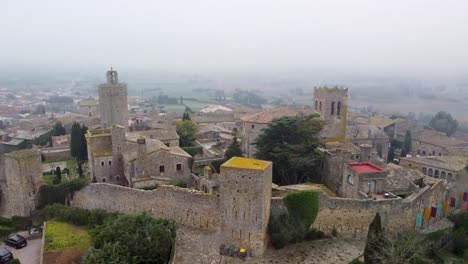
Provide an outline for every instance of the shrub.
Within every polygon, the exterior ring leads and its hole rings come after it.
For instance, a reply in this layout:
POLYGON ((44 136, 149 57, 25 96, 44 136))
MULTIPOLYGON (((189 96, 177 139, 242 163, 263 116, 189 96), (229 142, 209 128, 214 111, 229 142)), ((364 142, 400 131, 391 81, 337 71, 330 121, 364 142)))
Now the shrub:
POLYGON ((355 259, 348 264, 364 264, 364 262, 363 262, 358 259, 355 259))
POLYGON ((306 237, 305 235, 305 240, 309 241, 310 240, 315 240, 324 238, 324 232, 321 231, 317 229, 313 228, 307 232, 306 237))
POLYGON ((56 185, 44 185, 40 187, 39 194, 39 208, 43 208, 44 206, 49 205, 55 203, 65 204, 66 201, 69 196, 72 196, 74 192, 79 190, 86 186, 87 184, 86 180, 82 179, 75 179, 56 185))
POLYGON ((21 264, 19 260, 19 259, 16 258, 14 259, 9 263, 12 264, 21 264))
POLYGON ((0 226, 0 237, 8 236, 10 234, 14 232, 15 232, 15 228, 6 226, 0 226))
POLYGON ((203 148, 198 146, 196 147, 183 147, 182 149, 189 154, 189 155, 194 156, 198 154, 203 154, 203 148))
POLYGON ((337 228, 333 228, 332 231, 332 236, 336 237, 338 234, 337 230, 335 229, 337 228))
POLYGON ((139 189, 143 190, 153 190, 158 188, 159 186, 158 184, 153 184, 155 185, 146 186, 139 189))
POLYGON ((9 227, 13 225, 12 219, 0 216, 0 226, 9 226, 9 227))
POLYGON ((312 225, 316 218, 318 214, 319 205, 318 204, 318 193, 313 191, 302 191, 300 192, 292 193, 287 195, 283 200, 288 210, 288 212, 291 218, 301 220, 304 226, 308 229, 312 225))
POLYGON ((175 186, 183 188, 187 188, 187 183, 183 181, 179 180, 175 181, 170 183, 170 184, 175 186))
POLYGON ((11 218, 13 225, 13 227, 17 230, 27 230, 31 227, 32 223, 31 219, 28 217, 18 216, 14 216, 11 218))
POLYGON ((468 246, 468 243, 466 235, 464 228, 458 228, 453 234, 453 253, 458 256, 461 257, 465 256, 464 255, 465 250, 468 246))
POLYGON ((278 216, 271 216, 270 219, 268 229, 271 244, 277 249, 282 248, 286 245, 292 240, 291 227, 289 221, 288 215, 284 214, 278 216))

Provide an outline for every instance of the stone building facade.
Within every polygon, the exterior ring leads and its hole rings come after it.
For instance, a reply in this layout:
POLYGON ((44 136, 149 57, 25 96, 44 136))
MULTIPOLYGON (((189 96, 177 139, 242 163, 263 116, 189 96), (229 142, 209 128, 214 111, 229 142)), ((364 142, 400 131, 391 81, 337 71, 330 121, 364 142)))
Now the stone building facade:
POLYGON ((92 98, 88 98, 79 102, 79 110, 80 114, 93 118, 98 118, 99 116, 99 107, 97 102, 92 98))
POLYGON ((381 194, 384 192, 385 181, 388 171, 369 162, 364 163, 348 163, 345 167, 342 186, 343 186, 342 191, 341 197, 350 198, 369 198, 369 196, 381 194))
POLYGON ((400 159, 400 165, 405 167, 412 168, 416 168, 420 170, 423 174, 433 178, 446 180, 450 183, 458 182, 460 175, 464 175, 465 168, 468 164, 468 158, 463 156, 430 156, 428 157, 408 157, 400 159))
POLYGON ((27 149, 29 150, 23 150, 11 152, 5 155, 0 161, 2 163, 0 167, 1 173, 0 185, 1 191, 1 215, 10 217, 15 215, 24 216, 29 216, 31 211, 32 211, 36 208, 39 189, 43 182, 41 156, 39 150, 27 149))
POLYGON ((363 144, 367 144, 371 146, 373 150, 377 152, 379 158, 385 161, 387 160, 388 152, 389 148, 390 140, 389 136, 381 129, 374 125, 348 125, 347 128, 346 140, 358 146, 363 144))
MULTIPOLYGON (((88 164, 91 177, 96 177, 97 182, 107 182, 120 185, 134 187, 138 188, 150 185, 167 183, 180 180, 190 184, 191 181, 190 170, 192 161, 192 157, 184 151, 177 145, 169 147, 165 144, 156 138, 147 138, 135 132, 126 132, 125 128, 121 126, 115 125, 110 128, 93 130, 89 130, 86 136, 88 149, 88 164)), ((157 133, 151 135, 157 135, 157 133)))
POLYGON ((109 127, 115 124, 127 128, 129 119, 128 114, 127 91, 127 84, 118 82, 118 72, 112 69, 106 72, 106 76, 107 82, 99 85, 99 104, 101 123, 104 127, 109 127))
POLYGON ((346 135, 347 116, 348 100, 348 88, 338 88, 316 87, 314 90, 314 109, 318 112, 325 122, 322 135, 327 138, 335 138, 344 139, 346 135))

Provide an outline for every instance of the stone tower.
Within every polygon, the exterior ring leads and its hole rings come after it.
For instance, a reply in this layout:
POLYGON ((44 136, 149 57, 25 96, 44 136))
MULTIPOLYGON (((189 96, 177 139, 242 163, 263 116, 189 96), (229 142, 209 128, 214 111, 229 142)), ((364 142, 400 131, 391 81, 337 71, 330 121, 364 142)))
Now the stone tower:
POLYGON ((128 116, 127 93, 127 84, 118 82, 118 72, 112 69, 106 73, 107 83, 99 84, 99 103, 101 123, 104 127, 109 127, 113 125, 119 125, 124 127, 128 127, 128 116))
POLYGON ((346 136, 347 109, 348 107, 348 88, 338 88, 316 87, 314 90, 314 108, 321 116, 324 119, 325 123, 322 133, 324 137, 336 140, 344 140, 346 136))
POLYGON ((234 157, 221 166, 220 185, 220 204, 222 218, 221 233, 222 240, 225 245, 232 245, 242 247, 252 251, 252 255, 262 255, 266 249, 267 243, 267 230, 270 213, 272 177, 272 163, 270 162, 245 158, 234 157))
POLYGON ((111 183, 122 185, 127 185, 126 179, 122 173, 124 170, 124 166, 122 153, 125 149, 126 145, 126 135, 125 131, 126 131, 125 127, 118 125, 113 125, 111 129, 112 154, 112 164, 110 180, 111 183))
POLYGON ((2 216, 8 216, 18 215, 21 216, 29 216, 31 211, 36 208, 39 189, 43 182, 41 156, 39 150, 27 149, 8 153, 4 155, 4 164, 1 164, 4 170, 5 179, 2 183, 2 216))

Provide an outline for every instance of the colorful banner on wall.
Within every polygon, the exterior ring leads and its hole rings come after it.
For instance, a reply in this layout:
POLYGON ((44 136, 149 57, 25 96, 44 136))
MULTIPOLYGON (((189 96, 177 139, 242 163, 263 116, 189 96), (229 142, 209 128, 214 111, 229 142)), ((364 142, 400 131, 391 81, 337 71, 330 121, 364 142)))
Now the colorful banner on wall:
POLYGON ((437 216, 437 207, 431 207, 431 211, 430 216, 434 218, 437 216))
POLYGON ((426 208, 424 212, 424 213, 423 217, 424 221, 428 221, 430 219, 431 213, 431 208, 426 208))
POLYGON ((423 221, 423 215, 419 213, 420 214, 417 214, 416 222, 416 226, 418 227, 422 227, 423 221))
POLYGON ((461 211, 468 211, 468 202, 464 202, 466 203, 463 203, 461 207, 461 211))
POLYGON ((453 198, 453 196, 450 200, 450 207, 456 207, 456 198, 453 198))
POLYGON ((458 207, 459 203, 459 201, 458 197, 455 197, 455 207, 458 207))
POLYGON ((436 213, 437 217, 443 216, 442 215, 442 203, 438 203, 437 205, 437 209, 436 213))
POLYGON ((443 204, 443 206, 442 210, 444 214, 448 211, 450 201, 449 203, 449 201, 445 201, 443 204))
POLYGON ((463 197, 463 201, 468 201, 468 192, 464 192, 463 197))

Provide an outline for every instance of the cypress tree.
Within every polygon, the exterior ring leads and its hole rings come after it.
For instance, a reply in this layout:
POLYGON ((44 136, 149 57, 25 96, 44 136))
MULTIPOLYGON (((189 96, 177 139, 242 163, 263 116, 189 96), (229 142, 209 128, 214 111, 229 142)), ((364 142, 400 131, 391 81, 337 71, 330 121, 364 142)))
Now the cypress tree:
POLYGON ((61 169, 60 167, 56 167, 55 173, 55 177, 53 181, 54 184, 60 184, 61 182, 61 169))
POLYGON ((84 177, 83 176, 83 174, 82 163, 80 162, 79 161, 77 171, 80 178, 84 177))
POLYGON ((75 122, 72 126, 71 133, 71 139, 70 146, 71 156, 77 159, 79 158, 80 148, 80 138, 81 128, 79 124, 75 122))
POLYGON ((378 212, 369 227, 367 238, 366 246, 364 252, 364 262, 367 264, 371 264, 380 263, 378 256, 382 255, 380 253, 384 246, 385 241, 381 224, 381 218, 378 212))
POLYGON ((405 153, 409 153, 411 152, 412 144, 411 132, 408 130, 407 130, 405 135, 403 148, 405 151, 405 153))
POLYGON ((393 147, 390 147, 388 151, 388 156, 387 154, 388 159, 387 162, 394 162, 394 151, 393 147))
POLYGON ((231 144, 227 149, 225 153, 225 160, 228 160, 233 157, 243 157, 243 154, 239 143, 236 136, 235 135, 233 141, 231 144))

